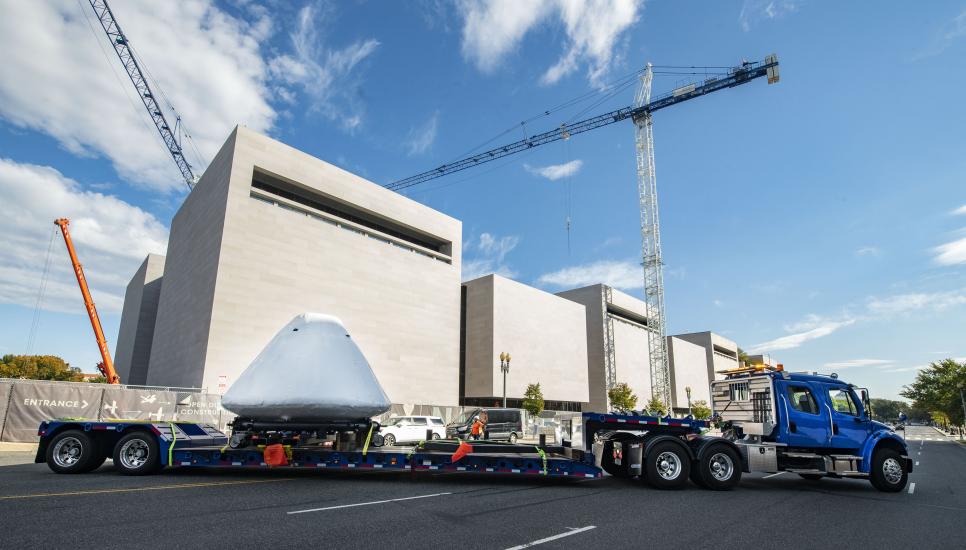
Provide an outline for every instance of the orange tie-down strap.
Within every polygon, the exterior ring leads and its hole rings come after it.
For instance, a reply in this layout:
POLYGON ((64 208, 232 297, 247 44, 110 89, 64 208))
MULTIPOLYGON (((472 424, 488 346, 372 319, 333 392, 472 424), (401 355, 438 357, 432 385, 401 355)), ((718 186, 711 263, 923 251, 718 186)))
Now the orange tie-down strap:
POLYGON ((461 441, 457 449, 452 456, 451 460, 453 463, 457 462, 465 456, 472 453, 472 446, 466 442, 461 441))

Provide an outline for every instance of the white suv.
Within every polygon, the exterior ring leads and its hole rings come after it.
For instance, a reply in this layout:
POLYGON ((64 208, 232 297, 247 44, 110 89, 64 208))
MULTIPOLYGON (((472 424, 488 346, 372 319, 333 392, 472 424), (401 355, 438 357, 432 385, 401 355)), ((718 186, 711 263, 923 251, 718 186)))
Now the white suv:
POLYGON ((445 424, 442 418, 433 416, 404 416, 390 418, 385 426, 381 427, 379 433, 384 439, 384 445, 390 446, 403 442, 409 442, 413 443, 425 440, 428 428, 433 430, 432 439, 438 439, 445 438, 445 424))

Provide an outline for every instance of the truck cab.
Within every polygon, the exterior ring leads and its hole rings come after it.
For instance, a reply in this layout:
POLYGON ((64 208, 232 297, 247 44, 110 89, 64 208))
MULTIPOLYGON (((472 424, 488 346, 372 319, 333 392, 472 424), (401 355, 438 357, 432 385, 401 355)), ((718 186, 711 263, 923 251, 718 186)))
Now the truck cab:
POLYGON ((849 477, 868 478, 878 490, 893 492, 902 490, 912 469, 905 441, 888 426, 872 420, 867 391, 842 381, 835 375, 786 372, 783 367, 774 368, 759 366, 723 371, 724 379, 714 381, 711 386, 714 412, 742 453, 745 471, 791 472, 812 480, 828 477, 849 477))

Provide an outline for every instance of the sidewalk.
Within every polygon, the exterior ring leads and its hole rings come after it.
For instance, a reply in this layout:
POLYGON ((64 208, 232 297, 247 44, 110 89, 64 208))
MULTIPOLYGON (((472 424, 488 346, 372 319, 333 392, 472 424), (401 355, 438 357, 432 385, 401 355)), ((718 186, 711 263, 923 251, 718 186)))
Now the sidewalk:
POLYGON ((4 466, 34 463, 35 456, 37 451, 37 444, 33 443, 22 443, 0 442, 0 466, 4 466))

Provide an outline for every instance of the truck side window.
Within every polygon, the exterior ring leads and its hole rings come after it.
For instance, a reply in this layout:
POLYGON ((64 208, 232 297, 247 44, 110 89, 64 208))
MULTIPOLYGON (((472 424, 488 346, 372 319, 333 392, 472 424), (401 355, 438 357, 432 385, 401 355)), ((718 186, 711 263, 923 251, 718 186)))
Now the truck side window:
POLYGON ((799 411, 810 414, 819 414, 817 403, 812 393, 809 388, 801 386, 787 386, 787 394, 788 400, 792 407, 799 411))
POLYGON ((858 408, 855 403, 850 392, 846 389, 842 388, 830 389, 829 392, 830 401, 837 412, 854 416, 858 416, 858 408))

